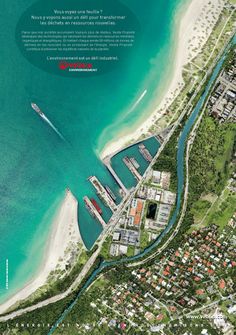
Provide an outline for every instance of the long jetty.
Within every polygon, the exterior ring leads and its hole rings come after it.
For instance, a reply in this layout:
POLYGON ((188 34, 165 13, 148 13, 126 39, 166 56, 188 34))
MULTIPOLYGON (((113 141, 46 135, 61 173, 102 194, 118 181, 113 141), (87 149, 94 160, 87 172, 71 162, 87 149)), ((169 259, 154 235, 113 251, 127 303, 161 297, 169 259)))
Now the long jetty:
POLYGON ((103 161, 105 165, 117 183, 124 192, 126 195, 128 192, 128 190, 122 182, 114 170, 111 165, 110 160, 109 158, 108 158, 103 161))

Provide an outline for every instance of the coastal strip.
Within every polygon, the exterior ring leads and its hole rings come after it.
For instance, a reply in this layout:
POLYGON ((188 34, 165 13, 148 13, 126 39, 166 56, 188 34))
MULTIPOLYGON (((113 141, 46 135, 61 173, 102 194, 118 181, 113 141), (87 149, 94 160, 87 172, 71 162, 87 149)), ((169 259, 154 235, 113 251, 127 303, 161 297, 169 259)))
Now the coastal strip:
POLYGON ((123 148, 129 143, 137 141, 143 134, 149 135, 149 130, 152 126, 154 121, 160 120, 168 108, 180 92, 184 85, 184 82, 182 74, 184 66, 191 62, 201 51, 201 50, 207 41, 218 18, 225 4, 225 0, 214 0, 208 3, 204 0, 192 0, 187 7, 185 6, 176 17, 175 25, 178 32, 176 37, 177 43, 172 74, 172 75, 167 86, 162 88, 163 94, 156 97, 156 102, 154 101, 153 111, 148 118, 144 118, 140 117, 139 123, 135 128, 129 127, 120 134, 118 133, 115 139, 107 143, 100 153, 100 156, 102 160, 110 156, 115 152, 119 152, 123 148), (180 24, 178 23, 178 19, 180 19, 180 24))
POLYGON ((27 283, 25 287, 20 290, 4 303, 0 305, 0 313, 4 312, 15 304, 25 299, 46 283, 49 275, 56 267, 59 263, 60 268, 65 268, 66 259, 65 256, 67 248, 72 245, 76 246, 80 243, 83 244, 80 234, 78 224, 78 201, 67 188, 65 196, 57 212, 53 221, 51 233, 47 245, 42 264, 39 271, 31 281, 27 283))

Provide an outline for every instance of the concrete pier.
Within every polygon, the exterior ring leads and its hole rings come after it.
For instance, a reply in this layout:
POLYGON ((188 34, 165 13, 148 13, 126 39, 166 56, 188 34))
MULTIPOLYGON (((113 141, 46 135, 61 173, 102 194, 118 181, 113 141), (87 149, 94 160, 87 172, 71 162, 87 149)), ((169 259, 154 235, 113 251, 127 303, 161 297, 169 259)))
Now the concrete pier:
POLYGON ((113 169, 110 163, 110 160, 108 159, 103 161, 105 162, 104 163, 107 168, 117 183, 124 192, 126 194, 128 194, 128 190, 127 189, 122 182, 116 173, 113 169))
POLYGON ((142 177, 135 167, 134 166, 128 157, 127 156, 123 158, 123 161, 127 167, 133 175, 138 182, 142 179, 142 177))
POLYGON ((104 228, 107 227, 106 223, 103 219, 101 215, 99 214, 97 210, 94 206, 90 200, 86 195, 84 198, 84 200, 86 204, 86 206, 93 217, 99 221, 100 223, 104 228))
POLYGON ((103 186, 97 178, 96 176, 92 176, 88 178, 88 179, 92 184, 96 190, 98 195, 103 201, 112 211, 113 213, 117 208, 117 207, 114 201, 111 197, 110 195, 103 186))

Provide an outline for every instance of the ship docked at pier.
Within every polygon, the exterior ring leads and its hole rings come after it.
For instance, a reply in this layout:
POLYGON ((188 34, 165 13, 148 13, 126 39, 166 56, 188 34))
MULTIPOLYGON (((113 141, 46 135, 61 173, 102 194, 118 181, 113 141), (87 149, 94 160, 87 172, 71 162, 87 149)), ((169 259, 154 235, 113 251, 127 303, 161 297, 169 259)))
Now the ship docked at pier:
POLYGON ((149 151, 142 142, 138 147, 139 147, 139 151, 145 160, 150 163, 151 162, 153 158, 149 151))
POLYGON ((113 213, 115 211, 117 207, 115 202, 113 198, 107 190, 101 183, 96 176, 90 176, 88 179, 96 190, 97 192, 98 197, 102 200, 104 204, 110 208, 113 213))
POLYGON ((116 201, 116 199, 117 199, 115 195, 112 191, 109 186, 105 185, 105 188, 108 193, 113 200, 116 201))
POLYGON ((91 200, 91 202, 96 209, 101 216, 102 214, 102 210, 95 199, 93 198, 89 199, 91 200))
POLYGON ((92 199, 90 200, 86 195, 83 199, 86 207, 92 217, 93 217, 104 227, 106 227, 106 223, 103 219, 101 215, 102 211, 95 200, 96 199, 92 199))

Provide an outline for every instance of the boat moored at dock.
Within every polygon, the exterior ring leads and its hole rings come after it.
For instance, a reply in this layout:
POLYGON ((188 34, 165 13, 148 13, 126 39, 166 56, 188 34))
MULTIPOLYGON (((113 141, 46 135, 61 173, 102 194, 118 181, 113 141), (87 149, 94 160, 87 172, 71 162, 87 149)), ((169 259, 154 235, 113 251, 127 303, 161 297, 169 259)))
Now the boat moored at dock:
POLYGON ((139 169, 140 166, 136 159, 133 157, 131 157, 130 160, 133 165, 136 169, 139 169))
POLYGON ((149 162, 149 163, 151 162, 153 158, 149 151, 142 142, 138 147, 139 147, 139 151, 145 160, 149 162))
POLYGON ((88 179, 94 187, 96 190, 99 197, 104 203, 106 205, 110 208, 113 213, 117 208, 116 204, 112 197, 111 196, 105 188, 97 178, 96 176, 90 176, 88 179))
POLYGON ((123 159, 123 161, 133 175, 137 181, 139 181, 143 178, 142 177, 135 167, 134 166, 130 160, 126 155, 123 159))
POLYGON ((91 200, 91 202, 96 209, 101 216, 102 214, 102 210, 95 199, 93 198, 89 199, 91 200))
POLYGON ((105 188, 108 193, 115 202, 117 198, 110 188, 109 186, 105 185, 105 188))
POLYGON ((106 223, 103 219, 97 208, 95 206, 86 195, 83 199, 86 207, 92 217, 93 217, 98 221, 99 221, 102 226, 105 227, 106 227, 106 223))

